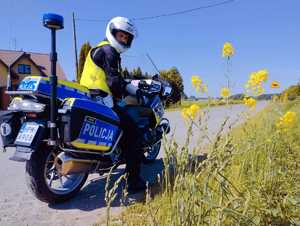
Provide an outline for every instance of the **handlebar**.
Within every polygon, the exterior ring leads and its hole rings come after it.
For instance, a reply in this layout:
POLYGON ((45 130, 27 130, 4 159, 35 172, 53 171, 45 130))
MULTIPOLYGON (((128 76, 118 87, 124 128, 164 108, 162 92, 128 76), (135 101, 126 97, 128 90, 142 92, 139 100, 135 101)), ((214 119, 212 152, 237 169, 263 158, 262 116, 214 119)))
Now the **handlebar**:
POLYGON ((162 79, 157 75, 156 75, 152 77, 154 78, 152 79, 142 79, 138 80, 136 79, 130 80, 126 80, 128 83, 126 87, 127 92, 131 95, 136 95, 138 90, 140 90, 140 94, 143 94, 144 96, 148 96, 148 97, 154 94, 160 94, 161 97, 167 98, 171 93, 172 89, 168 81, 162 79))

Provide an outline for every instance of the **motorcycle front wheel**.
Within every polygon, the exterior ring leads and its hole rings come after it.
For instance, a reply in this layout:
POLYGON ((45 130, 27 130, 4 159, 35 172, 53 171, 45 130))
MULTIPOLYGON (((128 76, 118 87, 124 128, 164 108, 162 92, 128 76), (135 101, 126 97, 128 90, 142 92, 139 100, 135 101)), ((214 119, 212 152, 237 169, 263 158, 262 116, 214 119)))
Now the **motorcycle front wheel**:
POLYGON ((35 151, 32 155, 30 160, 26 162, 26 168, 25 172, 26 176, 26 182, 28 187, 32 191, 36 198, 44 202, 51 203, 56 203, 65 201, 70 199, 76 195, 80 190, 85 183, 88 177, 88 173, 75 174, 69 175, 64 176, 59 174, 54 164, 54 161, 58 153, 51 151, 49 147, 44 144, 40 149, 35 151))

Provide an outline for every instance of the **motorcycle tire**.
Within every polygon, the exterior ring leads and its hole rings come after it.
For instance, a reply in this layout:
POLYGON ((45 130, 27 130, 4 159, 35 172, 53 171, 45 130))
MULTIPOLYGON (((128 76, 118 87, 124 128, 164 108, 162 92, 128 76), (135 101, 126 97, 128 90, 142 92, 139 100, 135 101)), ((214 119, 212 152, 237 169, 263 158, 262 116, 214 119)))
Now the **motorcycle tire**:
POLYGON ((26 161, 26 168, 25 172, 26 178, 26 182, 29 189, 34 195, 37 198, 41 201, 52 204, 52 203, 56 203, 63 202, 70 199, 76 195, 80 190, 85 183, 89 174, 87 173, 84 174, 77 185, 70 192, 63 194, 59 194, 56 192, 54 192, 48 187, 47 182, 45 169, 46 170, 46 166, 49 155, 51 155, 50 147, 43 145, 40 149, 35 151, 32 155, 30 160, 26 161))

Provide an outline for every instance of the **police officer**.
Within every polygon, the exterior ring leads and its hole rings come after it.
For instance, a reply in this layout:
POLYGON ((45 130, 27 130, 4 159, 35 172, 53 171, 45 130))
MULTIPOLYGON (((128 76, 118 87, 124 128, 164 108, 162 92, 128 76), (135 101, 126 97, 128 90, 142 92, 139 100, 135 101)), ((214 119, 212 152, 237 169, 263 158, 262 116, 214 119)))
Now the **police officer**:
POLYGON ((90 89, 96 89, 104 91, 107 95, 112 95, 114 101, 113 108, 115 112, 119 115, 121 127, 123 134, 120 143, 126 163, 126 171, 128 174, 128 190, 131 192, 136 192, 146 188, 145 183, 140 177, 140 167, 143 153, 140 150, 141 139, 142 133, 132 119, 127 113, 125 109, 117 104, 118 100, 122 98, 126 93, 133 94, 136 90, 122 78, 120 73, 121 69, 121 61, 120 54, 124 52, 130 48, 133 40, 137 35, 137 31, 135 26, 128 18, 120 17, 114 17, 108 24, 106 30, 106 39, 99 43, 96 47, 92 48, 88 54, 81 77, 80 84, 90 89))

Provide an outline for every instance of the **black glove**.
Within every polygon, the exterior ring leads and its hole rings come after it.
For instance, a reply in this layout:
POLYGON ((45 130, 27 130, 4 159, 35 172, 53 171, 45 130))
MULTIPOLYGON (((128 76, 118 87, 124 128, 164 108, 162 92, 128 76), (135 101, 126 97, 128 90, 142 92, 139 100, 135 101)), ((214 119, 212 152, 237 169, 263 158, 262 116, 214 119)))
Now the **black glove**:
POLYGON ((142 89, 138 89, 136 92, 136 96, 138 103, 144 105, 145 104, 144 101, 145 103, 144 99, 145 93, 142 89))
POLYGON ((146 105, 145 100, 144 96, 145 97, 151 97, 151 94, 146 91, 142 89, 138 89, 136 92, 136 97, 139 103, 143 105, 146 105))

